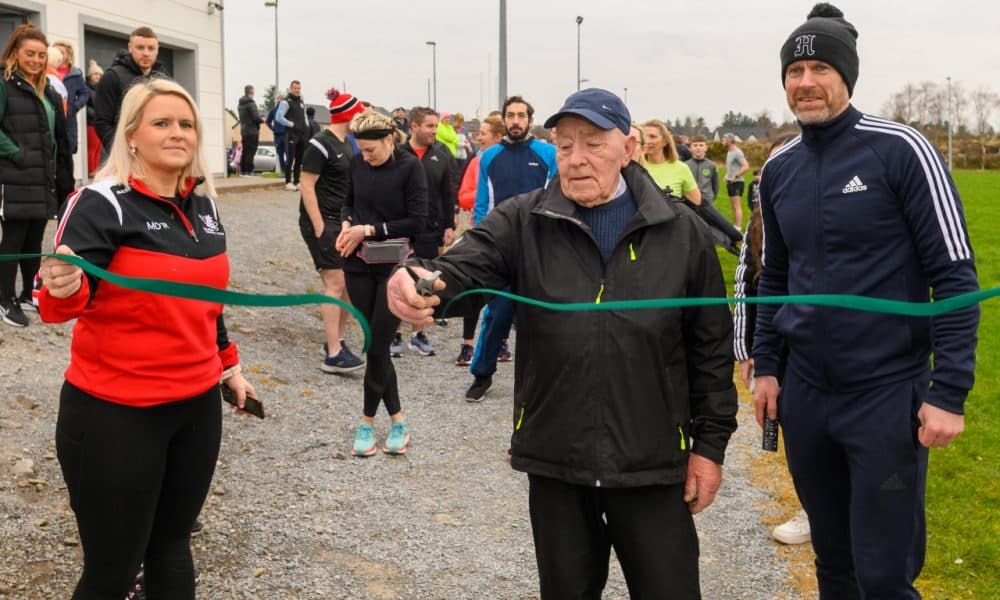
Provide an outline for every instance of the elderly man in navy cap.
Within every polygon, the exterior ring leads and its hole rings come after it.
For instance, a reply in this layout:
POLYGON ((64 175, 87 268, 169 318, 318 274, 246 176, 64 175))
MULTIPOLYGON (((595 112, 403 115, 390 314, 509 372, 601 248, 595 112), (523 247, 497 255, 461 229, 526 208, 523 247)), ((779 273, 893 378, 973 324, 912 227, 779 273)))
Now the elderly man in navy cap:
MULTIPOLYGON (((692 516, 712 503, 721 481, 723 455, 736 423, 737 404, 732 375, 730 310, 724 306, 661 310, 554 311, 518 303, 516 313, 518 327, 510 465, 528 474, 530 511, 542 598, 599 598, 606 582, 610 547, 614 547, 633 598, 699 598, 698 543, 692 516)), ((544 122, 547 128, 555 126, 558 174, 547 187, 505 201, 439 259, 413 261, 389 280, 388 300, 391 310, 408 323, 428 323, 439 303, 470 287, 509 288, 517 294, 555 303, 588 303, 670 297, 725 297, 725 287, 711 237, 693 211, 665 200, 645 170, 630 160, 636 142, 628 137, 631 118, 620 98, 602 89, 586 89, 570 96, 561 110, 544 122), (433 296, 418 295, 413 279, 441 271, 433 296)))

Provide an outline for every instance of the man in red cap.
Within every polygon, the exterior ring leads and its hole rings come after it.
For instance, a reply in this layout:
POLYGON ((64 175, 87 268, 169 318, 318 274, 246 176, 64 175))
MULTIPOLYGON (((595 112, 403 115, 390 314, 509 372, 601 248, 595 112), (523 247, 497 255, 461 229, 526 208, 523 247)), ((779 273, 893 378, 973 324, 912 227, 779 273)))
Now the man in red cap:
MULTIPOLYGON (((349 302, 344 280, 342 258, 335 248, 335 243, 340 231, 340 214, 349 183, 349 165, 354 153, 352 146, 346 139, 350 122, 354 116, 365 111, 362 103, 352 95, 331 88, 326 95, 330 99, 330 125, 309 140, 303 155, 300 185, 300 229, 323 285, 323 294, 349 302)), ((341 374, 356 370, 364 366, 364 361, 353 354, 344 341, 347 313, 334 305, 324 303, 321 307, 326 340, 323 346, 324 360, 320 367, 324 372, 341 374)))

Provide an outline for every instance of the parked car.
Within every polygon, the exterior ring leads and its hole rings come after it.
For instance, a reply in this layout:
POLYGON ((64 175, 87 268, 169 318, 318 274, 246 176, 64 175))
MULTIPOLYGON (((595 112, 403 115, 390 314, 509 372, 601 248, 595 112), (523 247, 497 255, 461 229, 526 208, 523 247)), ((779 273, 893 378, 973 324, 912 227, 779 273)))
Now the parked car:
POLYGON ((273 145, 260 145, 257 149, 254 159, 254 172, 277 172, 280 170, 275 149, 273 145))
MULTIPOLYGON (((275 153, 273 144, 262 144, 257 147, 257 152, 253 158, 253 173, 263 173, 271 171, 278 173, 280 169, 278 165, 278 155, 275 153)), ((229 173, 238 173, 240 164, 230 156, 229 167, 229 173)))

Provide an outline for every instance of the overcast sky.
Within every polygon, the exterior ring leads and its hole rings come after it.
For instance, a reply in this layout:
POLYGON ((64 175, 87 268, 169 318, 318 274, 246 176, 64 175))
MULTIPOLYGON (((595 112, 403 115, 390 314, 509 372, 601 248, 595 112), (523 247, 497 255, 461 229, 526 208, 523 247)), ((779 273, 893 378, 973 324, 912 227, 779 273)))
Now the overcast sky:
MULTIPOLYGON (((713 127, 729 109, 753 115, 766 108, 775 120, 790 118, 780 81, 778 50, 791 31, 802 23, 814 2, 797 0, 703 0, 699 2, 668 0, 508 0, 508 94, 521 94, 535 105, 537 123, 553 113, 576 88, 577 50, 577 15, 584 19, 580 29, 583 85, 606 88, 626 97, 634 120, 701 115, 713 127)), ((437 42, 437 109, 471 116, 497 108, 497 80, 499 0, 279 0, 278 15, 281 89, 292 79, 301 79, 306 102, 325 105, 324 91, 333 85, 386 108, 427 104, 433 53, 426 40, 437 42)), ((920 0, 841 0, 835 2, 859 31, 860 75, 852 102, 863 111, 878 112, 891 95, 906 84, 929 80, 945 84, 947 75, 967 89, 988 85, 1000 93, 1000 3, 996 0, 954 0, 947 2, 920 0)), ((234 109, 245 83, 255 84, 261 103, 264 89, 274 82, 274 8, 264 7, 264 0, 227 0, 225 12, 225 104, 234 109)))

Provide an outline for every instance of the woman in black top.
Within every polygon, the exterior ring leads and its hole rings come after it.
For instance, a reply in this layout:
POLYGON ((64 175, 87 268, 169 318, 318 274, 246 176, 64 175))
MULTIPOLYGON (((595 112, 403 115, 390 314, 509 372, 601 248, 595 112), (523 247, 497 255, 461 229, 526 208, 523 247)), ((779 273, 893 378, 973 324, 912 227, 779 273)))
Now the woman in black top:
MULTIPOLYGON (((62 97, 52 88, 46 75, 48 40, 39 29, 28 23, 14 29, 0 56, 0 160, 0 222, 2 226, 0 254, 36 254, 40 252, 47 221, 56 216, 61 202, 73 189, 72 158, 69 148, 62 97)), ((39 268, 39 258, 29 258, 18 261, 0 262, 0 319, 9 325, 23 327, 30 323, 23 310, 37 311, 32 300, 33 280, 39 268), (21 295, 16 292, 17 270, 20 266, 23 283, 21 295)))
POLYGON ((335 246, 344 258, 345 283, 352 302, 371 324, 371 339, 364 381, 364 406, 362 418, 356 433, 353 455, 364 457, 376 453, 374 418, 380 402, 384 402, 392 424, 382 449, 388 454, 404 454, 409 440, 409 434, 400 405, 396 375, 389 353, 389 345, 400 321, 387 310, 386 283, 395 266, 394 262, 374 264, 363 260, 359 252, 366 243, 398 238, 410 239, 422 229, 427 213, 427 185, 423 167, 415 156, 395 149, 395 125, 391 119, 374 112, 357 115, 351 126, 361 152, 352 158, 350 183, 342 212, 342 229, 335 246))

